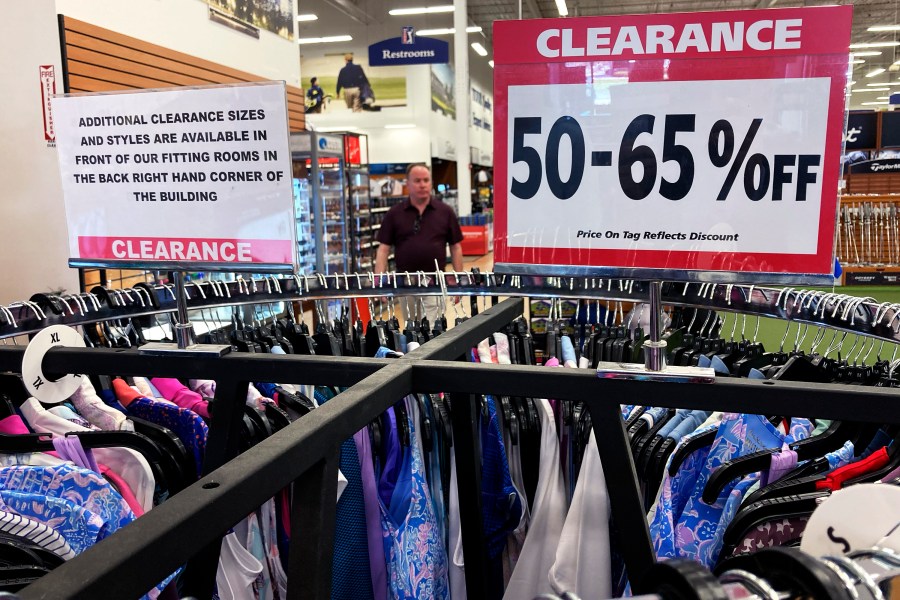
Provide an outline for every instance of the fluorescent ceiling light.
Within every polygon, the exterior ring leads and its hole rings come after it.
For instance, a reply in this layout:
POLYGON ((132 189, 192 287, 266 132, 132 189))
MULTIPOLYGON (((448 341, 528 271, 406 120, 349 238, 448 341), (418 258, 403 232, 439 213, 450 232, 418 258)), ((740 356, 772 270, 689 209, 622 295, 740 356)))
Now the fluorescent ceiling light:
POLYGON ((416 124, 389 124, 384 126, 385 129, 407 129, 416 128, 416 124))
POLYGON ((439 5, 439 6, 408 8, 389 9, 389 15, 396 16, 411 15, 424 14, 454 12, 454 5, 439 5))
POLYGON ((900 25, 888 25, 868 27, 867 31, 872 32, 885 32, 900 31, 900 25))
POLYGON ((864 92, 872 92, 889 91, 890 89, 889 87, 885 87, 875 88, 870 87, 866 88, 863 88, 851 90, 855 93, 864 92))
POLYGON ((874 102, 863 102, 862 105, 865 106, 885 105, 889 105, 889 101, 876 101, 874 102))
POLYGON ((869 87, 883 87, 891 84, 887 82, 882 82, 884 83, 870 83, 866 84, 868 88, 869 87))
POLYGON ((884 53, 881 51, 865 51, 861 52, 853 52, 852 54, 854 58, 858 57, 879 56, 884 53))
POLYGON ((309 38, 298 38, 297 43, 303 45, 323 43, 341 42, 352 41, 352 36, 348 35, 338 35, 336 36, 319 37, 309 38))
POLYGON ((315 130, 320 133, 339 132, 347 132, 356 131, 359 129, 355 126, 336 126, 320 127, 316 127, 315 130))
POLYGON ((489 60, 488 63, 491 68, 494 68, 494 60, 489 60))
POLYGON ((855 81, 848 81, 847 84, 847 86, 850 86, 856 83, 855 81))
POLYGON ((297 22, 313 21, 318 20, 317 15, 313 14, 298 14, 296 18, 297 22))
POLYGON ((878 42, 858 43, 850 44, 849 49, 869 48, 880 48, 893 47, 900 46, 900 42, 894 41, 887 41, 883 42, 878 42))
MULTIPOLYGON (((422 36, 437 35, 450 35, 455 34, 455 28, 439 28, 437 29, 426 29, 418 30, 417 34, 422 36)), ((477 33, 483 31, 482 27, 478 26, 470 26, 466 28, 466 33, 477 33)))
POLYGON ((865 75, 865 77, 873 77, 881 74, 885 72, 887 70, 883 68, 876 68, 865 75))
POLYGON ((859 60, 854 60, 853 59, 852 64, 860 64, 865 63, 865 60, 861 59, 857 59, 859 60))
POLYGON ((876 100, 888 100, 891 98, 888 96, 879 96, 881 97, 877 97, 876 100))
POLYGON ((565 0, 556 0, 556 5, 558 12, 560 16, 568 16, 568 10, 566 5, 565 0))
POLYGON ((470 45, 478 55, 483 56, 487 56, 488 52, 479 42, 475 42, 470 45))

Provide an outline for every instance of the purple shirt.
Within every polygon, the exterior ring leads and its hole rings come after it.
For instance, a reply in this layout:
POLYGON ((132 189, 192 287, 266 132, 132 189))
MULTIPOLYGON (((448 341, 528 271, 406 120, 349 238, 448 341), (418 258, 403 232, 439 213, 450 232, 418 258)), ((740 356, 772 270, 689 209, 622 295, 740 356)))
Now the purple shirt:
POLYGON ((396 271, 419 271, 434 272, 436 260, 441 270, 446 263, 447 251, 445 246, 460 243, 464 238, 455 213, 449 205, 432 197, 421 215, 416 207, 407 199, 394 206, 387 212, 376 237, 379 243, 395 246, 396 271))
POLYGON ((368 429, 364 428, 353 435, 359 458, 366 523, 368 550, 374 600, 387 600, 388 594, 386 561, 382 536, 381 516, 378 504, 378 491, 375 479, 371 446, 368 429))

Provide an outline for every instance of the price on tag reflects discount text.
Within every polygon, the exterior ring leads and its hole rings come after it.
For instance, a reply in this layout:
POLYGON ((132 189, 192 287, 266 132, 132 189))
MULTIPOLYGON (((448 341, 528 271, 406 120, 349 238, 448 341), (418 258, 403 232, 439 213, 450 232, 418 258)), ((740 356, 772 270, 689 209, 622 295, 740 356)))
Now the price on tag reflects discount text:
MULTIPOLYGON (((616 166, 619 185, 623 194, 633 200, 644 200, 656 190, 664 198, 675 201, 682 200, 690 193, 695 181, 695 156, 683 140, 686 136, 697 136, 697 114, 667 114, 660 117, 664 127, 658 127, 656 115, 642 113, 630 121, 617 145, 617 152, 587 149, 583 128, 573 116, 560 116, 550 126, 543 151, 529 144, 529 135, 542 134, 545 126, 543 117, 517 117, 512 120, 512 163, 523 162, 527 167, 527 175, 521 179, 513 176, 510 187, 511 195, 521 199, 530 199, 537 196, 544 176, 550 192, 558 199, 565 200, 575 195, 584 180, 585 169, 616 166), (662 135, 662 148, 659 154, 643 140, 655 134, 662 135), (677 164, 677 176, 671 179, 659 173, 661 164, 677 164), (566 142, 569 146, 568 173, 560 160, 561 148, 566 142)), ((753 118, 742 137, 736 141, 735 127, 729 119, 717 119, 706 135, 706 158, 715 167, 723 170, 724 178, 715 199, 720 202, 737 195, 757 202, 768 196, 774 201, 788 200, 806 201, 808 186, 817 183, 822 154, 775 154, 770 157, 753 149, 753 142, 764 122, 764 118, 753 118), (732 195, 736 181, 742 181, 739 189, 732 195)))

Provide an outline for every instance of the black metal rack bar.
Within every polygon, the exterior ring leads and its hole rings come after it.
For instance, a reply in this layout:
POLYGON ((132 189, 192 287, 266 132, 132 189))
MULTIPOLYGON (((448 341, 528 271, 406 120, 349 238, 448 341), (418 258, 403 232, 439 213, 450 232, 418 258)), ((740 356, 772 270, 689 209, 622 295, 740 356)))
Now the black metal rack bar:
MULTIPOLYGON (((198 310, 256 304, 263 305, 284 301, 391 296, 412 297, 446 293, 452 296, 563 298, 642 302, 648 299, 648 282, 590 278, 496 275, 492 273, 460 273, 452 286, 436 273, 393 273, 378 277, 347 275, 292 277, 267 276, 263 279, 242 279, 230 282, 189 282, 185 289, 189 310, 198 310)), ((690 306, 769 317, 819 325, 900 343, 900 303, 876 303, 870 298, 856 298, 843 293, 729 284, 665 283, 663 287, 662 304, 674 306, 690 306)), ((125 290, 94 288, 95 294, 82 294, 63 297, 35 294, 33 302, 22 302, 0 307, 0 338, 31 334, 51 324, 76 325, 173 313, 177 309, 172 286, 144 286, 125 290)))
MULTIPOLYGON (((680 384, 599 379, 592 371, 520 366, 472 364, 434 360, 430 357, 450 358, 462 348, 472 347, 490 331, 500 328, 521 309, 521 300, 506 301, 461 324, 459 334, 446 333, 398 361, 334 357, 266 356, 235 356, 183 359, 137 357, 136 351, 51 349, 44 361, 44 372, 70 372, 73 365, 86 374, 134 374, 226 378, 231 403, 244 403, 239 390, 247 381, 324 382, 323 371, 333 378, 328 384, 359 382, 316 410, 246 452, 226 462, 133 523, 19 592, 22 599, 85 597, 135 598, 207 548, 214 548, 228 528, 292 482, 295 496, 304 500, 292 517, 305 532, 292 548, 289 574, 290 598, 328 598, 330 593, 330 564, 334 523, 333 464, 336 446, 408 393, 441 392, 452 393, 454 405, 471 406, 470 393, 555 398, 565 401, 584 400, 592 414, 601 459, 615 485, 609 487, 611 511, 622 534, 621 547, 632 583, 638 582, 653 559, 645 516, 639 501, 635 472, 618 407, 636 397, 660 406, 900 423, 900 403, 895 389, 728 379, 709 384, 680 384)), ((487 585, 469 541, 480 541, 477 507, 481 486, 472 446, 463 442, 473 423, 470 411, 453 411, 457 459, 467 586, 473 596, 487 585)), ((189 566, 204 586, 212 586, 215 565, 193 561, 189 566)), ((21 348, 0 348, 0 367, 15 369, 21 348)))

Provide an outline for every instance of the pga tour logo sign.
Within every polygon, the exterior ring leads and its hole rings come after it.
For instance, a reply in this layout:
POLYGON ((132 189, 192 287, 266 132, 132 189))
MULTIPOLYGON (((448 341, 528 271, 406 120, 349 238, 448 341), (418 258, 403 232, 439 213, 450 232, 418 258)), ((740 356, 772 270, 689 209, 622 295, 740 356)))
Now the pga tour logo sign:
POLYGON ((403 26, 401 33, 401 44, 408 45, 415 45, 415 28, 412 26, 403 26))

